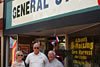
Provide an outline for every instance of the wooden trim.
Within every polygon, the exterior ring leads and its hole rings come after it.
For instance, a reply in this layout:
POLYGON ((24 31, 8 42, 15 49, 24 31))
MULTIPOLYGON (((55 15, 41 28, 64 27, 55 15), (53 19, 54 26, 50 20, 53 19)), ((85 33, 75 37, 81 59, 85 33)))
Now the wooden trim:
POLYGON ((0 3, 4 2, 2 1, 4 0, 0 0, 0 3))
POLYGON ((0 19, 0 30, 4 29, 3 28, 3 19, 0 19))

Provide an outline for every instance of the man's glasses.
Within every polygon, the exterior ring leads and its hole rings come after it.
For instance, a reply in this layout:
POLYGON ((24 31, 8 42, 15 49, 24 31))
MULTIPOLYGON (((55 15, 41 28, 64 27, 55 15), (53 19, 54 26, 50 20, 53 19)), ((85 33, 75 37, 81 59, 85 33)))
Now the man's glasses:
POLYGON ((39 49, 39 47, 34 47, 34 49, 39 49))
POLYGON ((24 56, 22 55, 16 55, 19 56, 24 56))

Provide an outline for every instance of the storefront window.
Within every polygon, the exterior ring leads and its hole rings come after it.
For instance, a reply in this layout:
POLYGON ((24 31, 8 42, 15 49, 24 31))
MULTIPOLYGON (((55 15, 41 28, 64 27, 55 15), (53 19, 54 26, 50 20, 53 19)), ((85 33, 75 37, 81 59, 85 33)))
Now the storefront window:
POLYGON ((69 47, 71 52, 70 51, 71 55, 70 53, 69 63, 70 63, 72 64, 68 66, 71 67, 99 67, 100 64, 99 61, 100 63, 99 59, 100 61, 99 55, 100 57, 99 52, 100 52, 99 48, 100 40, 100 36, 87 36, 83 37, 73 37, 69 38, 69 44, 70 42, 69 46, 70 45, 69 47))
POLYGON ((67 55, 65 54, 67 53, 65 40, 65 36, 58 36, 59 40, 59 42, 52 44, 51 43, 51 42, 56 40, 56 37, 50 37, 46 38, 48 37, 40 38, 36 37, 22 36, 18 35, 20 36, 14 36, 8 37, 8 65, 11 66, 12 60, 12 54, 13 48, 12 47, 13 45, 11 43, 12 39, 11 41, 11 37, 13 40, 17 40, 16 49, 17 50, 19 50, 23 52, 24 54, 24 61, 25 59, 29 53, 33 52, 33 44, 37 42, 40 43, 40 51, 46 54, 47 56, 48 51, 51 50, 55 50, 56 54, 56 58, 64 64, 64 60, 67 55))

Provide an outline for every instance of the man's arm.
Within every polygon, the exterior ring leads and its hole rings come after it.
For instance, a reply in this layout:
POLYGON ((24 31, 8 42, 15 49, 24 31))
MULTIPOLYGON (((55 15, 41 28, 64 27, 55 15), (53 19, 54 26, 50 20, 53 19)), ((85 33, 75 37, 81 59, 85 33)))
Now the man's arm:
POLYGON ((26 58, 25 62, 27 66, 29 63, 29 54, 26 58))
POLYGON ((49 63, 48 59, 46 55, 44 55, 44 59, 45 67, 47 67, 48 63, 49 63))

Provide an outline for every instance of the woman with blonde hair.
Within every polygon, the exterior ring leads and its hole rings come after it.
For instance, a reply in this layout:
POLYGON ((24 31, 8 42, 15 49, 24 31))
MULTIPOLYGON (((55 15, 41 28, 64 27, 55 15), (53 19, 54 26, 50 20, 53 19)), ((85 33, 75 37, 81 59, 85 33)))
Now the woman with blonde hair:
POLYGON ((11 67, 25 67, 25 64, 23 60, 22 60, 24 56, 22 52, 23 51, 17 51, 16 54, 16 61, 12 63, 14 64, 11 65, 11 67))

